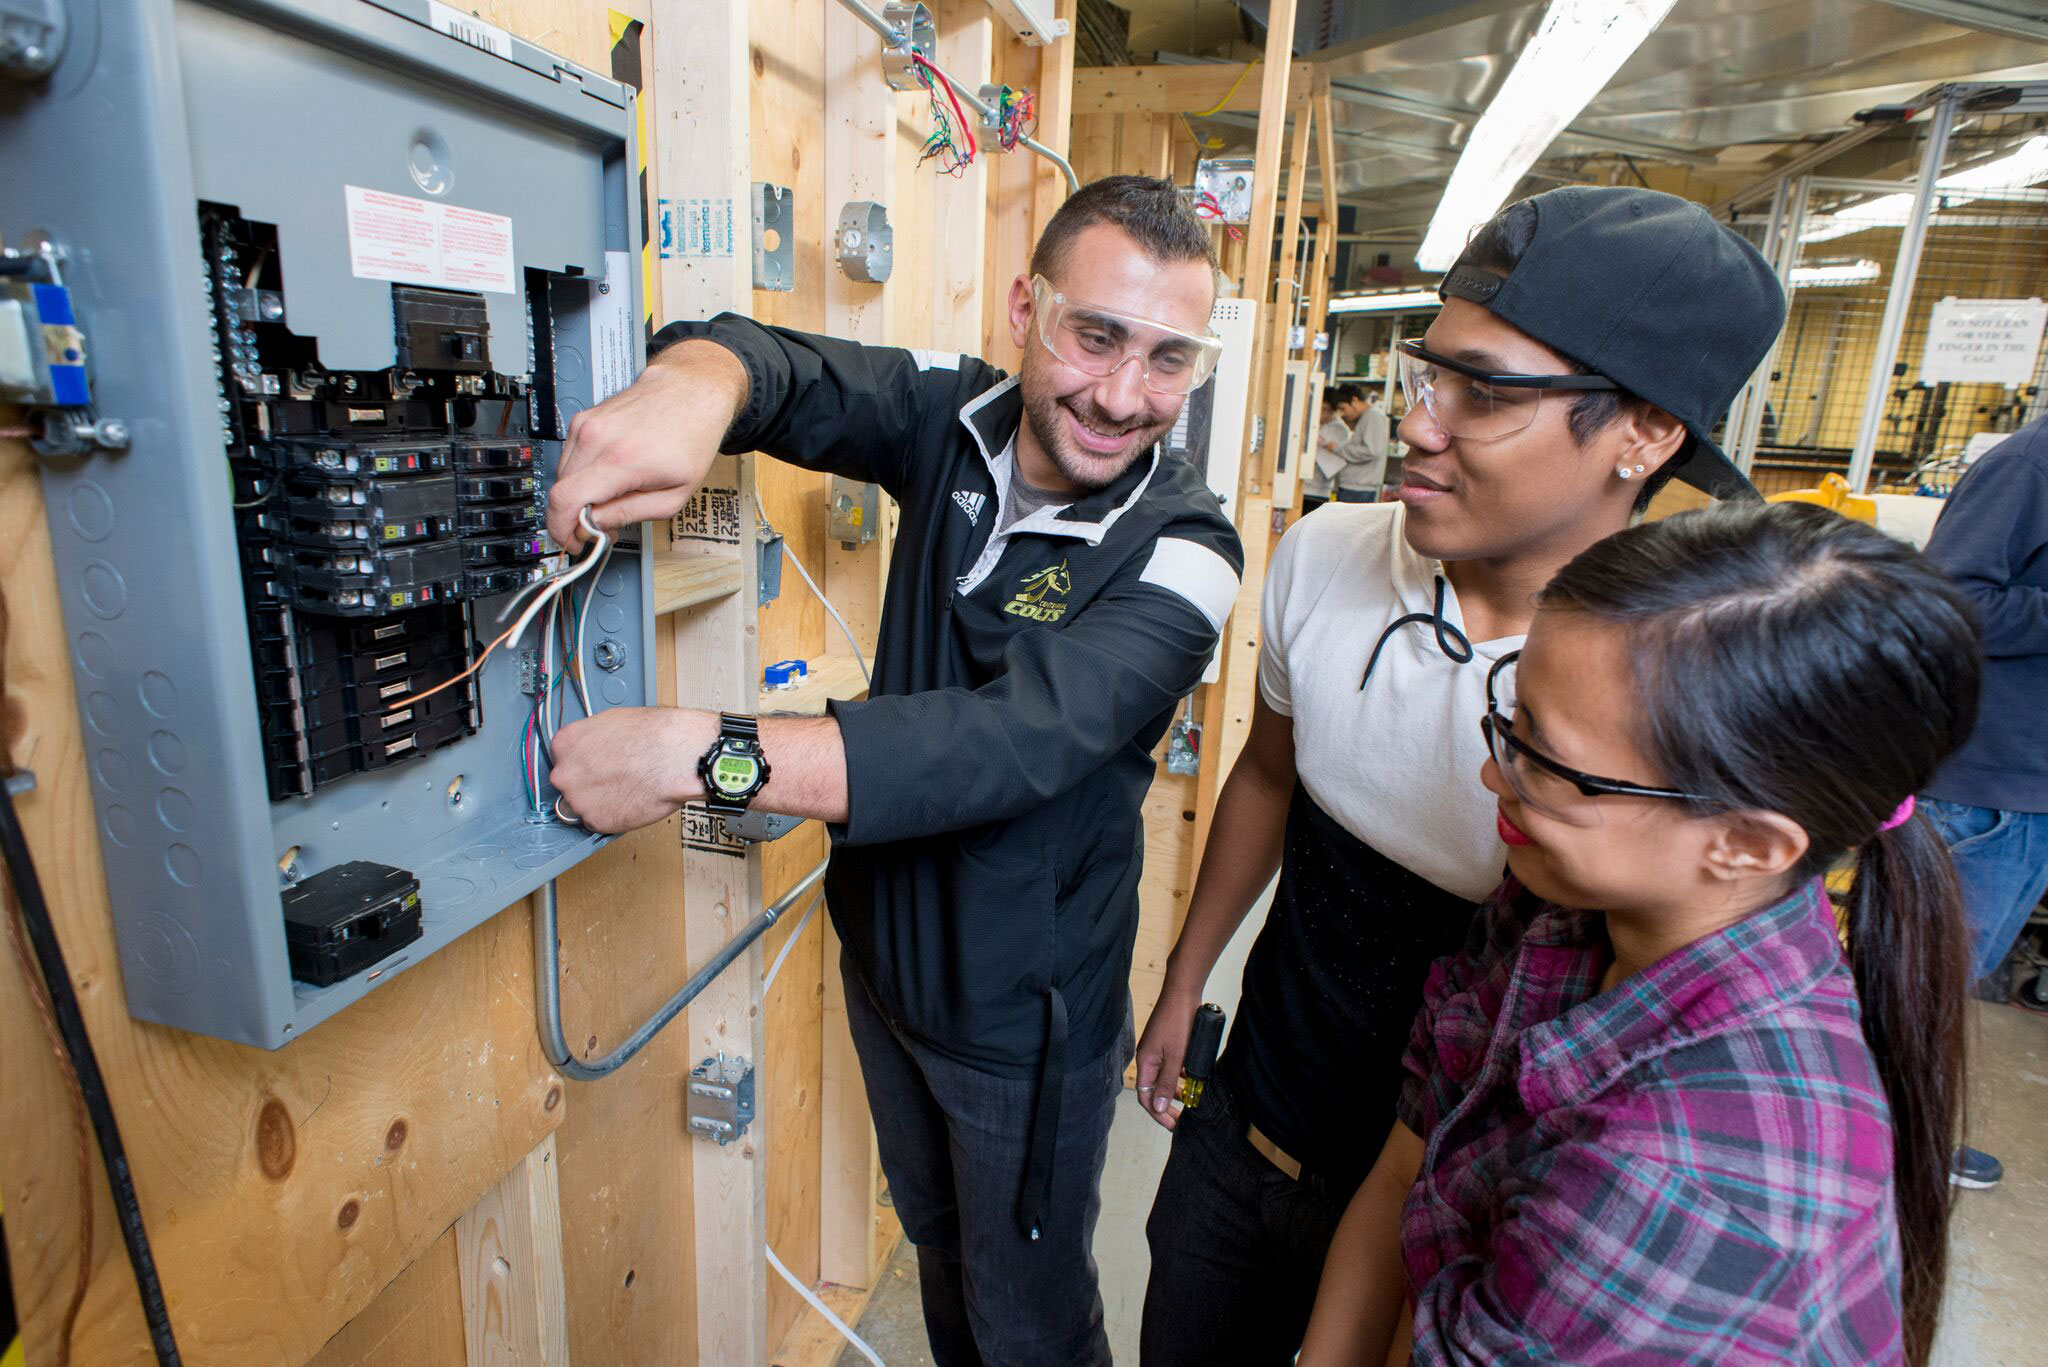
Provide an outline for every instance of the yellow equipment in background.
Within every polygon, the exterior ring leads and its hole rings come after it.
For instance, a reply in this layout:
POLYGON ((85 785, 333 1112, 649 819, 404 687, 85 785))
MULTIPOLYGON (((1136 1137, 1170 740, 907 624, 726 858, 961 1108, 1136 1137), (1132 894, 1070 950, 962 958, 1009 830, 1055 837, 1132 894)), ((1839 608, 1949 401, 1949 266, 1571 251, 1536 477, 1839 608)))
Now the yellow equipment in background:
POLYGON ((1877 508, 1873 499, 1853 494, 1848 483, 1840 474, 1828 473, 1817 488, 1791 490, 1769 495, 1767 502, 1792 502, 1809 503, 1833 509, 1846 517, 1875 525, 1877 518, 1877 508))

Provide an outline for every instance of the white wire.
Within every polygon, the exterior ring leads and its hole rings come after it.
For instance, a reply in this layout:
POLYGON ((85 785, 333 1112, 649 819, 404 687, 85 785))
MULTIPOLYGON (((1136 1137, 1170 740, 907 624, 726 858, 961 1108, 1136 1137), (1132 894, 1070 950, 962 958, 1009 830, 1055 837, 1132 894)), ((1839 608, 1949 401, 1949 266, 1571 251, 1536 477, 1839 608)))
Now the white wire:
MULTIPOLYGON (((585 557, 568 570, 540 582, 544 587, 520 616, 508 639, 511 648, 516 649, 534 618, 569 585, 586 575, 603 559, 610 546, 610 535, 590 523, 587 506, 579 514, 579 519, 594 541, 585 557)), ((500 615, 501 622, 509 611, 500 615)))
POLYGON ((819 588, 785 538, 783 545, 784 553, 844 635, 852 648, 865 680, 872 688, 872 675, 867 661, 854 634, 837 609, 819 588))
POLYGON ((559 597, 551 598, 542 620, 542 645, 540 653, 540 689, 538 697, 542 743, 547 748, 550 764, 552 763, 552 740, 559 723, 554 703, 556 678, 554 657, 559 609, 559 597))
POLYGON ((585 717, 593 716, 594 712, 587 689, 585 674, 587 666, 583 658, 586 624, 592 602, 597 592, 597 582, 601 579, 613 547, 608 544, 602 550, 597 569, 587 590, 577 616, 573 647, 574 655, 571 674, 585 717))
POLYGON ((822 901, 823 893, 822 888, 813 893, 809 905, 796 926, 787 939, 763 979, 763 992, 765 993, 803 933, 822 901))
POLYGON ((763 1245, 769 1263, 810 1306, 824 1316, 841 1336, 874 1367, 886 1367, 885 1363, 867 1343, 863 1340, 808 1286, 799 1280, 778 1257, 772 1247, 763 1245))

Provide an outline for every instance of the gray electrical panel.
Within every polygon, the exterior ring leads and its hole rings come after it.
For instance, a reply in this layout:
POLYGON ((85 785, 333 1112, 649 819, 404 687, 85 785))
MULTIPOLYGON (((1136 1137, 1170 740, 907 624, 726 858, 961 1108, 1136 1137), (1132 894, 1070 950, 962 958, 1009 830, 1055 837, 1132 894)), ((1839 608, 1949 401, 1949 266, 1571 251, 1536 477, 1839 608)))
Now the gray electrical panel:
POLYGON ((631 91, 431 0, 126 0, 70 4, 62 55, 41 79, 0 79, 0 232, 62 286, 91 367, 90 418, 123 424, 127 448, 43 458, 45 495, 127 1000, 136 1017, 266 1048, 282 1046, 592 853, 604 840, 561 818, 528 735, 548 683, 569 720, 582 711, 568 683, 581 681, 594 710, 654 701, 652 601, 645 539, 630 532, 562 614, 557 678, 538 677, 539 628, 467 672, 503 626, 507 604, 560 563, 539 522, 568 418, 630 381, 644 360, 631 91))

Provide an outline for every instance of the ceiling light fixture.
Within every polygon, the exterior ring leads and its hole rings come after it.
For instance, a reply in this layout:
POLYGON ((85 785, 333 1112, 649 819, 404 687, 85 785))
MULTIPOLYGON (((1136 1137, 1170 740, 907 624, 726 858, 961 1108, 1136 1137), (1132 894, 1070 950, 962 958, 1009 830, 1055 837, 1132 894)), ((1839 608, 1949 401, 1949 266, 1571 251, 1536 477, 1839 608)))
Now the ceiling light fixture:
POLYGON ((1672 8, 1673 0, 1553 0, 1496 95, 1472 129, 1414 260, 1420 269, 1446 270, 1461 252, 1472 230, 1491 218, 1544 151, 1602 89, 1672 8))
POLYGON ((1796 288, 1841 287, 1866 283, 1876 280, 1881 272, 1880 262, 1868 258, 1850 262, 1793 268, 1790 275, 1790 284, 1796 288))
POLYGON ((1425 309, 1434 310, 1442 307, 1439 297, 1434 290, 1418 289, 1343 296, 1332 299, 1328 306, 1329 313, 1336 314, 1412 311, 1425 309))
MULTIPOLYGON (((1999 191, 2021 190, 2048 179, 2048 134, 2034 136, 2008 155, 1942 178, 1936 183, 1941 208, 1953 209, 1979 198, 1999 198, 1999 191)), ((1904 227, 1909 220, 1914 197, 1910 190, 1883 196, 1810 218, 1800 234, 1802 242, 1823 242, 1879 227, 1904 227)))

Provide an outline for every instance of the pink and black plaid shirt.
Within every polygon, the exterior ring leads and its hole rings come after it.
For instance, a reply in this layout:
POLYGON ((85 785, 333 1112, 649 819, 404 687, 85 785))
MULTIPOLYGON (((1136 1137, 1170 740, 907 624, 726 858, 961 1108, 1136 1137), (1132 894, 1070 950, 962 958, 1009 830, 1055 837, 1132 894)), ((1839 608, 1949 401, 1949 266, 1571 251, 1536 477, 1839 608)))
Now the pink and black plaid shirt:
POLYGON ((1478 918, 1465 951, 1433 965, 1409 1051, 1399 1117, 1427 1142, 1420 1178, 1406 1201, 1402 1226, 1405 1263, 1415 1296, 1415 1363, 1887 1363, 1902 1360, 1891 1122, 1881 1082, 1860 1029, 1858 999, 1819 883, 1669 957, 1603 995, 1596 988, 1612 957, 1601 917, 1539 903, 1510 880, 1478 918))

